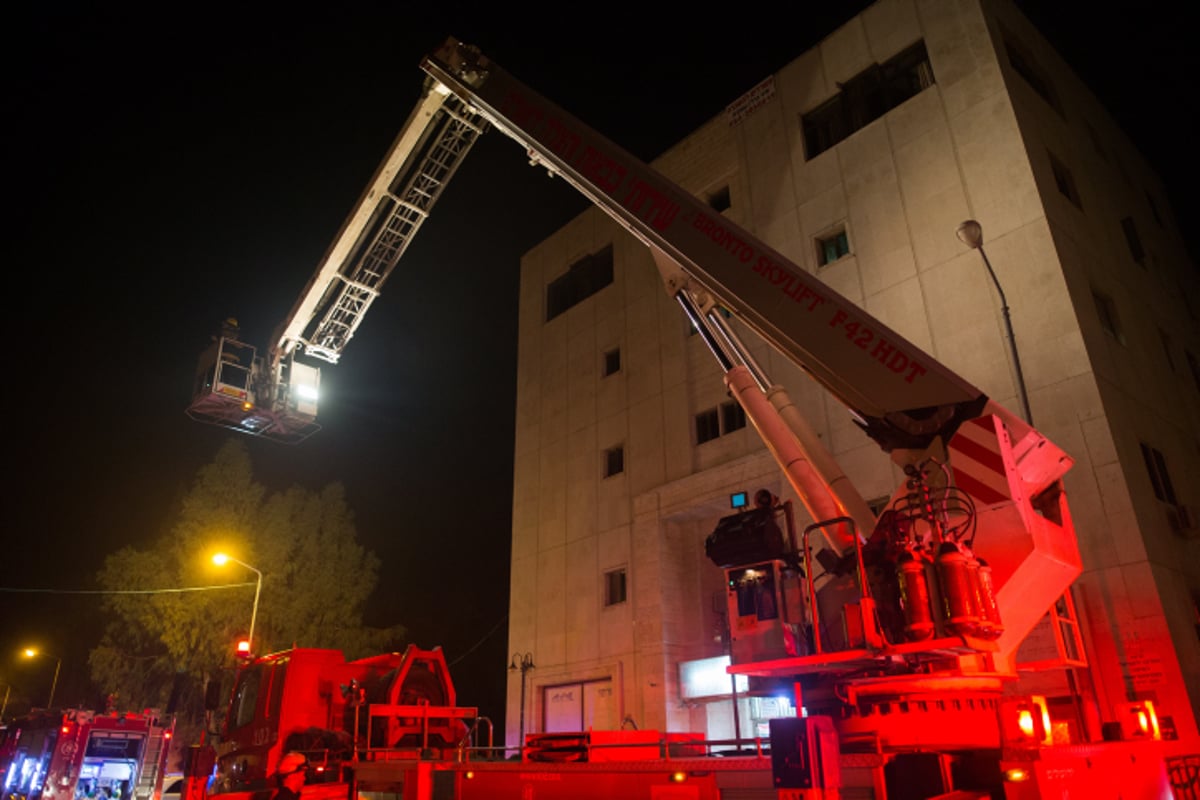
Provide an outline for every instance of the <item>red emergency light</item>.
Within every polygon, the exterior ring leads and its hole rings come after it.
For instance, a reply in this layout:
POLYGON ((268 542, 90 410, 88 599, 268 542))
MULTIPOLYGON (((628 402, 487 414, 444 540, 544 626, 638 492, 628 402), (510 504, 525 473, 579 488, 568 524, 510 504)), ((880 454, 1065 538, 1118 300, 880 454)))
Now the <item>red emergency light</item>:
POLYGON ((1133 703, 1125 704, 1123 708, 1124 715, 1122 729, 1123 739, 1140 739, 1161 740, 1162 737, 1157 713, 1153 702, 1149 700, 1143 700, 1133 703))
POLYGON ((237 642, 237 657, 245 659, 251 656, 250 644, 249 640, 244 639, 237 642))
POLYGON ((1021 746, 1047 745, 1052 744, 1052 726, 1045 698, 1040 696, 1030 696, 1025 698, 1017 698, 1008 700, 1003 704, 1001 721, 1005 741, 1010 744, 1021 746))

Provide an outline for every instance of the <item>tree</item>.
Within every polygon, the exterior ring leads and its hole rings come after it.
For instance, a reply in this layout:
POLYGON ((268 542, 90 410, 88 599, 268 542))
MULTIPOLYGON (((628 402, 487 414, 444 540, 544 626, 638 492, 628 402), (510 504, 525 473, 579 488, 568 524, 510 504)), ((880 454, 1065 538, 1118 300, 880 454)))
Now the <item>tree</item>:
POLYGON ((254 574, 233 562, 219 570, 210 560, 220 550, 260 569, 263 575, 254 638, 259 654, 296 646, 338 648, 350 659, 397 648, 403 643, 404 627, 368 628, 362 624, 363 611, 378 580, 379 560, 357 542, 357 532, 340 483, 313 492, 296 486, 273 494, 254 481, 249 452, 239 439, 221 446, 213 461, 198 472, 195 482, 183 500, 179 521, 145 551, 127 547, 107 557, 98 576, 100 586, 112 592, 103 604, 110 621, 89 659, 93 680, 126 708, 164 708, 195 724, 203 718, 203 693, 208 682, 233 676, 233 641, 247 635, 256 583, 254 574))

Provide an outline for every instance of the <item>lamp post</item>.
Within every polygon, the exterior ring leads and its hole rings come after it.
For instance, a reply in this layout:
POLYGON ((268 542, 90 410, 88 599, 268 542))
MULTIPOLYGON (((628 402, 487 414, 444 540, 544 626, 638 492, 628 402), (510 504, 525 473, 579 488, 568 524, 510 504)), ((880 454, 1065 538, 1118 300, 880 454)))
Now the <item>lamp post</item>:
POLYGON ((1010 353, 1013 363, 1023 416, 1026 423, 1033 424, 1022 370, 1017 350, 1006 297, 983 247, 982 227, 978 221, 966 219, 958 228, 956 232, 959 239, 970 248, 978 250, 1000 299, 1010 353))
POLYGON ((0 723, 2 723, 5 715, 10 694, 12 688, 10 684, 6 684, 6 689, 2 706, 0 706, 0 723))
POLYGON ((255 573, 256 577, 256 589, 253 603, 250 627, 247 641, 251 655, 254 651, 254 634, 257 612, 263 577, 262 573, 256 568, 238 559, 223 553, 217 553, 212 558, 213 562, 219 566, 223 566, 226 562, 233 562, 255 573))
POLYGON ((525 714, 526 696, 526 673, 535 667, 531 652, 515 653, 510 661, 509 671, 513 672, 519 669, 521 674, 520 708, 519 717, 519 737, 518 744, 522 753, 524 746, 525 714))
MULTIPOLYGON (((982 226, 976 220, 965 220, 958 228, 956 232, 959 239, 969 247, 979 251, 996 290, 1000 297, 1010 352, 1012 357, 1023 415, 1025 422, 1032 425, 1032 419, 1022 370, 1016 346, 1007 303, 1004 293, 983 248, 982 226)), ((1076 688, 1074 668, 1066 668, 1065 673, 1074 700, 1076 715, 1082 729, 1086 730, 1087 725, 1082 706, 1082 698, 1076 688)), ((1071 595, 1072 590, 1069 586, 1064 597, 1071 595)))
MULTIPOLYGON (((41 652, 34 648, 26 648, 23 655, 28 658, 34 658, 40 656, 53 657, 57 660, 47 705, 47 709, 52 709, 54 697, 61 666, 61 657, 41 652)), ((7 694, 6 692, 5 705, 7 702, 7 694)))

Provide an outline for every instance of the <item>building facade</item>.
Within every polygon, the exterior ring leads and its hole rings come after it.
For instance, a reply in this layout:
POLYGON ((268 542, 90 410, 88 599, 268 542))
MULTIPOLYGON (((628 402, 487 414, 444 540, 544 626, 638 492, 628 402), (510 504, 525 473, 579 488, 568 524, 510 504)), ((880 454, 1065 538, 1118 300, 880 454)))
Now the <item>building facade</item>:
MULTIPOLYGON (((1036 427, 1075 460, 1064 480, 1085 569, 1071 592, 1089 668, 1023 672, 1023 688, 1062 698, 1078 686, 1099 723, 1125 700, 1152 699, 1183 742, 1196 743, 1200 676, 1200 285, 1161 182, 1091 93, 1025 18, 1004 0, 879 0, 665 153, 653 166, 1018 414, 1027 408, 1036 427), (983 253, 962 243, 955 232, 969 218, 983 227, 983 253), (998 283, 1003 288, 1021 370, 1013 368, 998 283)), ((706 559, 704 541, 739 493, 794 496, 775 462, 724 387, 718 365, 665 290, 647 249, 598 209, 590 209, 525 255, 521 272, 509 645, 534 667, 510 671, 506 734, 511 746, 522 733, 623 727, 704 732, 716 738, 760 735, 769 717, 796 712, 781 698, 747 697, 722 671, 729 648, 722 571, 706 559)), ((885 501, 904 480, 898 468, 852 421, 845 407, 789 362, 746 337, 769 377, 782 383, 864 499, 885 501)), ((1035 636, 1023 662, 1041 659, 1035 636)))

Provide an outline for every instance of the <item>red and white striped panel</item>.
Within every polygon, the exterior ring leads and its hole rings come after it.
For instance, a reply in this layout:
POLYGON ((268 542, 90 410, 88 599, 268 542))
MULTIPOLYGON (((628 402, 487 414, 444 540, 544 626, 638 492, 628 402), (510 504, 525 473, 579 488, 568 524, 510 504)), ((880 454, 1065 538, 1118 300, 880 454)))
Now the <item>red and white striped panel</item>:
POLYGON ((1005 463, 1013 458, 1007 436, 998 418, 993 415, 984 415, 964 423, 949 443, 950 459, 956 485, 971 496, 979 506, 1013 501, 1005 463))

